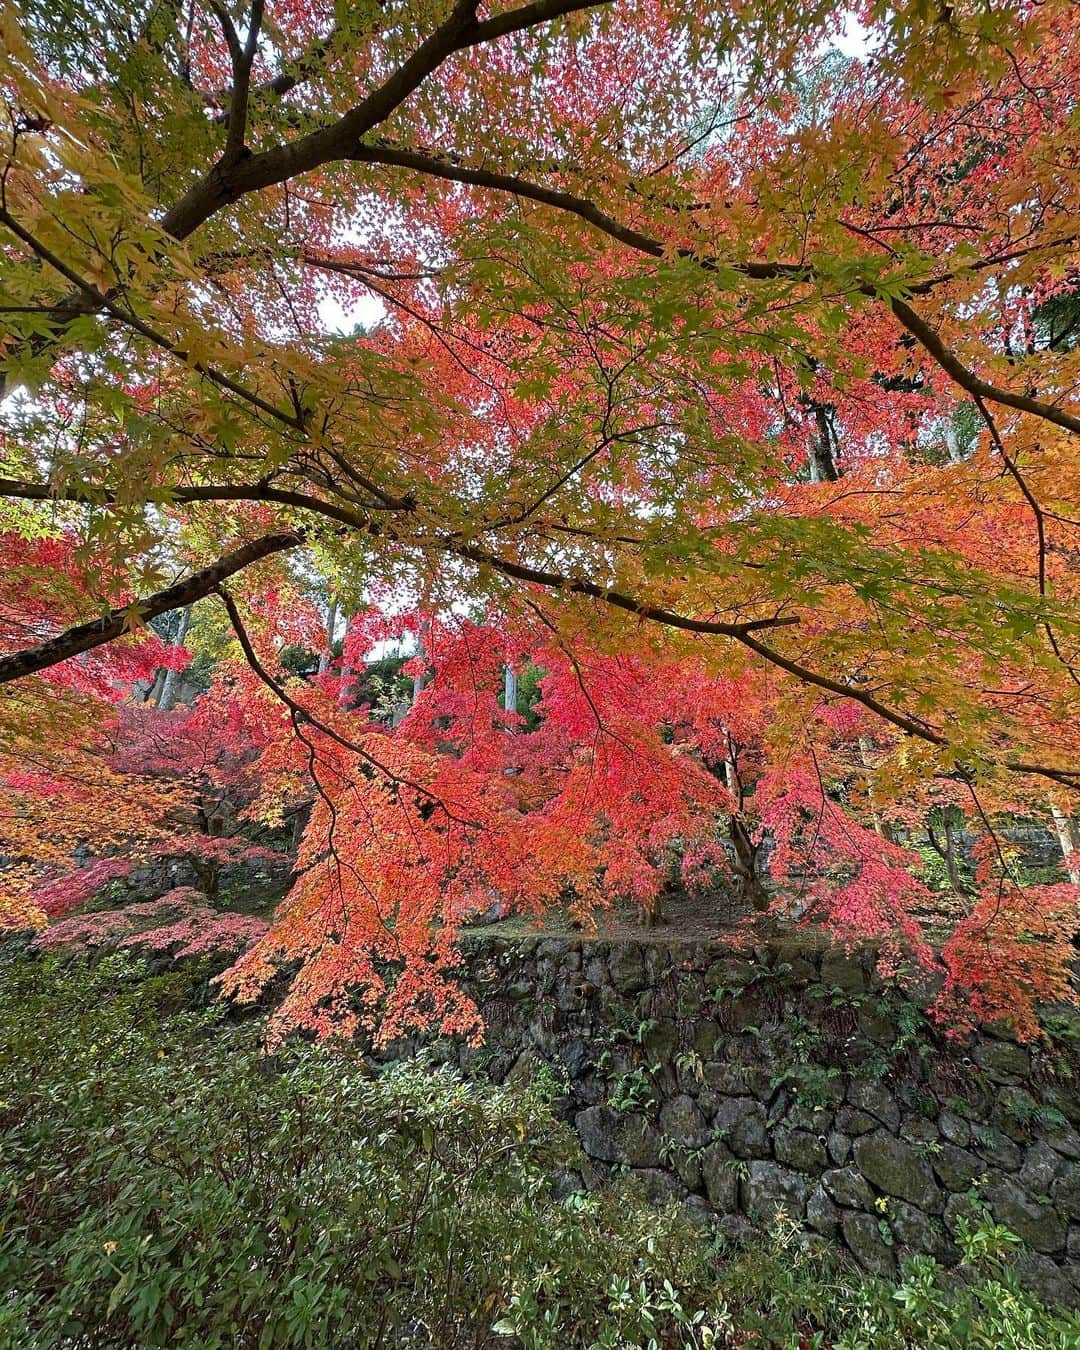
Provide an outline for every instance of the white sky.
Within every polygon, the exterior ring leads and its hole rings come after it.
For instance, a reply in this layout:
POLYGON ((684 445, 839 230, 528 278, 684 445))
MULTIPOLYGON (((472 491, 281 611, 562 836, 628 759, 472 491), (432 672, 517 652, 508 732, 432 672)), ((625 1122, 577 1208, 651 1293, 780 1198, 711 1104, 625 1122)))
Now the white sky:
POLYGON ((337 335, 349 335, 359 326, 369 328, 385 317, 386 311, 384 304, 379 298, 369 294, 359 297, 347 311, 335 296, 327 294, 319 303, 319 316, 325 331, 337 335))
POLYGON ((868 30, 862 25, 854 14, 848 12, 844 15, 842 28, 839 35, 822 46, 835 48, 848 57, 862 57, 866 55, 868 30))

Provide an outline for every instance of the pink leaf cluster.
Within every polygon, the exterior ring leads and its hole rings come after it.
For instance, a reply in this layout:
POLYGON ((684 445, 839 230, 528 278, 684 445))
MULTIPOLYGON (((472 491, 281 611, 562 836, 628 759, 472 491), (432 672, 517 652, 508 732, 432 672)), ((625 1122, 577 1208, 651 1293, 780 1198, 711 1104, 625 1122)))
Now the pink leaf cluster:
POLYGON ((32 945, 39 949, 71 947, 100 948, 136 948, 169 953, 175 958, 219 954, 240 954, 265 934, 269 925, 256 916, 214 910, 201 903, 205 897, 191 887, 178 887, 154 901, 132 904, 123 908, 74 916, 53 924, 35 938, 32 945))

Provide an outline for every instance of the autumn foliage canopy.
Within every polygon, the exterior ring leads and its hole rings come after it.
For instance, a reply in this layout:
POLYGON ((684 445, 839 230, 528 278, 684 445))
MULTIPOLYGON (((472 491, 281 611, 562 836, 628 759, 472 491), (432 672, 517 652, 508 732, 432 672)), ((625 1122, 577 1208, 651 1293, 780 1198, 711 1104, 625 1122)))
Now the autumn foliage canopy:
POLYGON ((939 1013, 957 1026, 1004 1016, 1034 1035, 1036 1004, 1069 997, 1080 841, 1080 35, 1071 3, 833 4, 424 0, 127 6, 23 0, 0 17, 0 852, 4 926, 41 928, 143 857, 234 861, 260 846, 212 824, 225 797, 231 820, 275 827, 306 802, 294 883, 269 929, 240 924, 223 988, 250 999, 283 969, 292 977, 273 1026, 392 1035, 420 1023, 477 1034, 476 1013, 453 979, 459 925, 490 905, 527 915, 566 905, 583 921, 620 896, 652 912, 665 888, 735 888, 748 907, 876 941, 893 970, 936 969, 939 1013), (143 707, 133 692, 190 657, 151 623, 194 603, 230 628, 206 695, 185 711, 143 707), (409 633, 418 695, 403 718, 386 719, 350 693, 366 654, 409 633), (944 818, 974 837, 974 868, 939 901, 913 844, 944 818), (1023 876, 1002 825, 1015 816, 1043 823, 1063 840, 1059 874, 1023 876), (505 667, 537 678, 528 718, 501 699, 505 667), (350 619, 343 652, 331 655, 320 601, 332 595, 350 619), (283 651, 323 654, 321 669, 289 674, 283 651))

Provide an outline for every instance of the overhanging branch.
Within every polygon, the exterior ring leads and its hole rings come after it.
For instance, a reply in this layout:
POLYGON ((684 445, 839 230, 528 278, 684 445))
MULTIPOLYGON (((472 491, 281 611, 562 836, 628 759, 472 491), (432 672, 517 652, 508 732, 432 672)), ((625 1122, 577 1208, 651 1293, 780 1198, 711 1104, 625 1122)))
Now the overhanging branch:
MULTIPOLYGON (((341 117, 298 138, 250 155, 236 154, 234 146, 160 217, 159 227, 164 235, 182 242, 223 209, 251 193, 287 182, 331 163, 346 160, 362 138, 387 119, 426 80, 455 53, 540 26, 567 15, 612 4, 613 0, 537 0, 480 21, 476 19, 477 0, 457 0, 448 15, 379 86, 371 91, 341 117)), ((81 286, 52 307, 55 324, 52 333, 35 335, 28 345, 36 353, 62 341, 69 325, 81 316, 97 313, 103 308, 99 297, 81 286)), ((239 124, 239 108, 230 112, 230 127, 239 124)), ((0 371, 0 397, 5 391, 5 375, 0 371)), ((282 80, 280 92, 286 92, 293 84, 282 80)))
MULTIPOLYGON (((487 189, 543 204, 578 218, 627 247, 656 259, 675 257, 697 262, 705 271, 714 272, 721 268, 753 280, 787 280, 812 283, 819 279, 813 265, 778 261, 731 261, 710 256, 692 248, 675 246, 626 225, 583 196, 531 181, 519 175, 468 166, 452 155, 438 154, 382 142, 359 145, 351 156, 356 161, 404 168, 433 177, 487 189)), ((955 383, 970 393, 1040 418, 1080 435, 1080 418, 1053 404, 988 383, 966 367, 943 341, 938 333, 902 299, 886 301, 895 317, 955 383)), ((852 287, 854 293, 876 300, 882 299, 878 289, 869 284, 852 287)), ((912 293, 926 288, 915 285, 912 293)))
POLYGON ((265 557, 294 548, 303 542, 303 533, 294 531, 266 536, 244 545, 184 580, 124 606, 114 608, 100 619, 74 626, 37 645, 0 657, 0 684, 7 683, 36 673, 119 638, 136 623, 144 623, 157 616, 186 606, 216 590, 223 581, 265 557))
MULTIPOLYGON (((654 624, 683 631, 730 638, 805 685, 851 699, 906 734, 946 751, 951 744, 946 736, 928 724, 889 707, 858 686, 829 677, 784 655, 755 636, 759 631, 798 625, 798 616, 781 616, 740 622, 700 619, 677 613, 589 581, 517 563, 483 548, 452 539, 435 542, 416 541, 415 548, 435 548, 523 583, 594 599, 654 624)), ((263 555, 302 543, 303 531, 258 540, 174 587, 136 603, 143 619, 180 607, 212 591, 219 591, 222 581, 263 555), (241 562, 241 554, 257 549, 241 562)), ((122 635, 129 610, 115 610, 112 617, 115 631, 105 632, 102 622, 80 626, 41 646, 0 659, 0 684, 30 674, 122 635), (20 661, 35 655, 35 663, 7 674, 9 664, 20 661), (66 642, 83 629, 82 644, 67 650, 66 642)), ((393 539, 393 532, 342 507, 302 494, 284 493, 255 484, 170 489, 176 501, 212 500, 219 496, 257 501, 276 501, 287 495, 288 503, 374 537, 393 539)), ((1080 791, 1080 771, 1013 759, 998 761, 1009 772, 1038 776, 1070 790, 1080 791)), ((48 485, 0 481, 0 495, 42 500, 59 495, 71 500, 86 500, 94 489, 71 489, 55 494, 48 485)))
POLYGON ((297 701, 271 675, 259 660, 235 602, 227 589, 220 585, 213 590, 224 605, 246 661, 257 677, 291 713, 296 731, 302 736, 301 725, 309 724, 339 746, 358 756, 366 768, 368 775, 378 775, 391 784, 407 788, 424 801, 440 809, 452 820, 467 827, 477 827, 479 823, 459 816, 437 795, 414 779, 400 775, 358 743, 344 736, 297 701))

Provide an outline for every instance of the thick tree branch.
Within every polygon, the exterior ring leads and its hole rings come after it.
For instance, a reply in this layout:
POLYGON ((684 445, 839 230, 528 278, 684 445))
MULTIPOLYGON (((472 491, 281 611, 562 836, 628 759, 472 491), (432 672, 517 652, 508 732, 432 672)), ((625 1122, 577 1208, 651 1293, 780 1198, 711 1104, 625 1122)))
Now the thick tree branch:
POLYGON ((100 619, 74 626, 37 645, 0 657, 0 684, 26 677, 119 638, 136 623, 142 623, 172 610, 182 608, 215 591, 223 581, 258 561, 279 552, 294 548, 303 542, 302 532, 290 532, 265 536, 244 545, 184 580, 124 606, 115 608, 100 619))
MULTIPOLYGON (((256 155, 240 156, 232 140, 247 94, 238 83, 225 154, 215 167, 161 218, 164 233, 183 240, 221 208, 254 191, 285 182, 337 159, 394 165, 425 174, 522 197, 576 216, 629 247, 657 259, 669 255, 694 259, 707 271, 724 267, 753 279, 815 280, 814 268, 803 264, 757 261, 725 262, 685 247, 675 247, 623 224, 584 197, 530 181, 518 175, 465 166, 456 157, 385 144, 362 144, 363 137, 380 124, 449 57, 458 52, 612 0, 539 0, 480 22, 475 18, 476 0, 459 0, 447 18, 387 80, 335 123, 256 155)), ((943 342, 939 334, 902 299, 888 300, 893 315, 958 385, 973 395, 1037 416, 1080 435, 1080 418, 1055 405, 990 384, 972 373, 943 342)), ((72 318, 107 307, 109 299, 78 281, 79 291, 56 306, 57 338, 72 318)), ((880 300, 878 289, 864 284, 855 292, 880 300)), ((248 57, 237 41, 229 43, 235 61, 248 57)), ((213 372, 203 372, 227 388, 232 386, 213 372)), ((251 18, 256 23, 257 0, 251 18)), ((926 288, 914 285, 913 294, 926 288)))
POLYGON ((476 21, 477 0, 458 0, 445 21, 429 35, 386 81, 335 122, 294 140, 226 166, 219 163, 162 217, 162 230, 178 239, 186 238, 222 207, 250 193, 276 185, 335 161, 349 158, 363 136, 386 120, 421 84, 455 53, 546 23, 558 17, 607 4, 612 0, 539 0, 481 22, 476 21))
POLYGON ((993 385, 981 379, 965 366, 945 344, 938 333, 907 304, 900 299, 892 299, 890 304, 893 314, 955 383, 975 398, 991 401, 1041 418, 1076 434, 1080 434, 1080 418, 1052 404, 993 385))
MULTIPOLYGON (((523 32, 563 16, 611 4, 614 0, 538 0, 479 22, 476 18, 477 0, 458 0, 448 16, 385 81, 338 120, 295 139, 256 154, 231 156, 228 152, 162 216, 158 225, 164 234, 182 242, 221 209, 251 193, 283 183, 329 164, 350 158, 360 140, 393 113, 429 76, 454 54, 516 32, 523 32)), ((68 325, 79 317, 101 311, 100 295, 81 287, 54 306, 55 332, 45 337, 38 335, 30 342, 35 353, 62 339, 68 325)), ((228 132, 239 122, 240 108, 230 111, 228 132)), ((0 398, 5 391, 5 380, 0 372, 0 398)))

